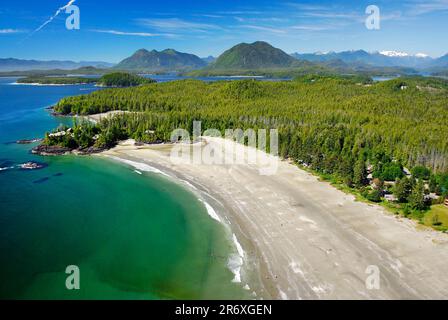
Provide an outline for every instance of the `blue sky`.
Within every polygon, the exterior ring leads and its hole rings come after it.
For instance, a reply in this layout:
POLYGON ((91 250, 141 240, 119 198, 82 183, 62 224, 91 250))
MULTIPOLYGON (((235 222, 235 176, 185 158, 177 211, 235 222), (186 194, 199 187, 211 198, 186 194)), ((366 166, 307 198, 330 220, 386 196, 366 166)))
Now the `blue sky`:
POLYGON ((244 1, 224 0, 181 1, 167 0, 73 0, 80 9, 81 25, 79 30, 67 30, 64 23, 68 15, 63 11, 39 31, 34 32, 53 16, 58 9, 66 5, 70 0, 22 1, 2 0, 0 7, 0 57, 12 57, 28 59, 43 59, 96 60, 118 62, 140 48, 161 50, 167 48, 193 53, 202 57, 210 55, 216 56, 237 43, 261 40, 267 41, 289 53, 296 52, 337 51, 359 49, 370 51, 395 50, 413 53, 426 53, 432 56, 439 56, 448 53, 448 0, 401 0, 340 1, 248 0, 244 1), (367 5, 377 5, 381 11, 381 30, 368 30, 365 26, 367 5))

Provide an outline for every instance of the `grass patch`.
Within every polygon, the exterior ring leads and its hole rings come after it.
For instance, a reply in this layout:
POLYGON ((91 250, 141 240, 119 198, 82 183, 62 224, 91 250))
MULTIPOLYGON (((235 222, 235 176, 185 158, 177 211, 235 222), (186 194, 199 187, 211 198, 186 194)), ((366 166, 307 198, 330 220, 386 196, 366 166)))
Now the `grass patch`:
POLYGON ((443 231, 444 231, 448 230, 448 207, 445 206, 441 204, 439 205, 433 205, 430 210, 426 213, 424 218, 423 220, 425 225, 433 227, 438 230, 443 231))
POLYGON ((380 202, 373 202, 366 199, 358 189, 348 186, 339 178, 331 174, 327 174, 316 171, 309 167, 306 167, 296 162, 293 163, 301 169, 317 177, 320 182, 329 182, 334 187, 343 192, 354 196, 356 201, 365 203, 371 205, 380 205, 392 214, 413 220, 422 225, 430 227, 438 231, 444 232, 448 232, 448 208, 442 204, 440 205, 434 205, 427 211, 412 210, 405 204, 401 204, 394 202, 390 202, 383 200, 380 202))

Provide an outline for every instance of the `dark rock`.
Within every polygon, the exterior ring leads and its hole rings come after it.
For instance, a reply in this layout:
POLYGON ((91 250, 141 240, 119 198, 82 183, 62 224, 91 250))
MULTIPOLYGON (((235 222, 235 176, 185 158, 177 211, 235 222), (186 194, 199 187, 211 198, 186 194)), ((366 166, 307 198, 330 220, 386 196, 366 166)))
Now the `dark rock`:
POLYGON ((18 144, 30 144, 38 142, 40 142, 43 140, 41 139, 22 139, 24 140, 19 140, 15 142, 18 144))
POLYGON ((44 163, 40 163, 29 161, 31 162, 24 163, 18 166, 22 170, 35 170, 42 169, 48 166, 44 163))
POLYGON ((55 146, 40 145, 34 148, 30 151, 34 154, 36 154, 45 156, 58 155, 64 155, 71 152, 71 149, 65 147, 55 146))
POLYGON ((95 147, 91 146, 93 147, 83 148, 85 149, 79 149, 75 150, 75 153, 81 155, 88 155, 93 154, 100 153, 106 150, 107 150, 107 148, 103 148, 95 147))

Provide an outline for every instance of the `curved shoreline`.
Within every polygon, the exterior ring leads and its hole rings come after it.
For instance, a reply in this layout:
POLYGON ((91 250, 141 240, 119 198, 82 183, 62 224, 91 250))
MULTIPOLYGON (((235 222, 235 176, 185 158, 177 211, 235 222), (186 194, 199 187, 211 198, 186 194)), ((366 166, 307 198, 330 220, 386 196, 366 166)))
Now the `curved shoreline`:
POLYGON ((201 202, 210 218, 214 220, 224 228, 228 239, 229 244, 233 245, 233 251, 228 258, 227 266, 234 276, 233 283, 240 283, 243 289, 250 291, 255 299, 269 299, 275 296, 275 292, 267 293, 265 285, 258 276, 266 267, 258 265, 263 262, 258 260, 257 256, 252 253, 255 249, 254 245, 246 237, 236 225, 232 224, 231 216, 225 203, 212 191, 192 179, 170 169, 162 166, 156 163, 148 163, 130 156, 120 155, 115 154, 114 149, 120 148, 120 146, 96 155, 97 156, 103 156, 135 168, 134 172, 141 175, 144 172, 160 175, 181 186, 196 195, 199 202, 201 202), (243 242, 244 246, 239 243, 243 242))
MULTIPOLYGON (((354 201, 354 196, 348 195, 291 164, 281 160, 277 175, 262 178, 254 166, 232 166, 173 164, 169 158, 170 145, 148 146, 135 146, 131 144, 122 144, 103 153, 147 164, 171 174, 174 178, 183 180, 203 190, 221 203, 216 206, 223 211, 232 231, 236 234, 246 250, 248 260, 257 267, 253 278, 262 284, 256 291, 262 297, 283 299, 448 299, 448 275, 443 271, 448 262, 448 235, 429 230, 417 230, 414 222, 388 214, 382 207, 354 201), (371 290, 366 287, 367 269, 371 265, 377 266, 381 272, 381 290, 371 290)), ((232 142, 217 138, 206 141, 218 146, 232 142)), ((238 144, 239 149, 247 148, 238 144)))

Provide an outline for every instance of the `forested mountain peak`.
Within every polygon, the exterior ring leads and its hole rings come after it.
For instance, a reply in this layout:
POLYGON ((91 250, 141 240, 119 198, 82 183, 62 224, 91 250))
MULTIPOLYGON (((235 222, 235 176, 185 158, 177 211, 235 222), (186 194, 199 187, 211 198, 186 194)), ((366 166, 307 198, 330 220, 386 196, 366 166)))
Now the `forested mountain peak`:
POLYGON ((125 59, 116 66, 116 69, 138 71, 173 71, 197 69, 205 66, 206 64, 202 59, 192 54, 179 52, 173 49, 166 49, 160 52, 156 50, 149 51, 145 49, 140 49, 134 53, 131 57, 125 59))
POLYGON ((219 69, 250 69, 273 68, 284 68, 293 66, 297 60, 292 57, 283 51, 270 45, 268 42, 258 41, 250 44, 246 43, 241 43, 224 52, 216 61, 212 66, 212 68, 219 69))

